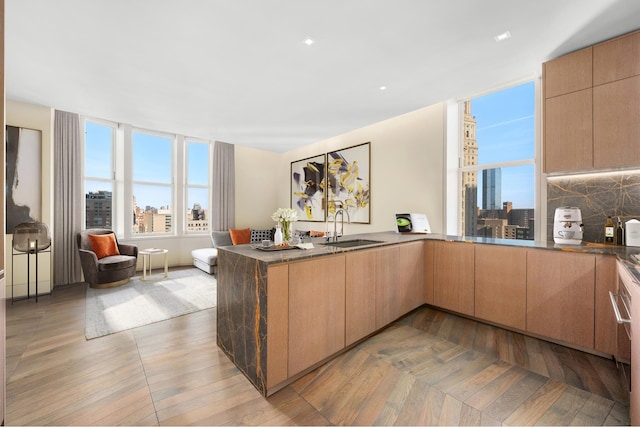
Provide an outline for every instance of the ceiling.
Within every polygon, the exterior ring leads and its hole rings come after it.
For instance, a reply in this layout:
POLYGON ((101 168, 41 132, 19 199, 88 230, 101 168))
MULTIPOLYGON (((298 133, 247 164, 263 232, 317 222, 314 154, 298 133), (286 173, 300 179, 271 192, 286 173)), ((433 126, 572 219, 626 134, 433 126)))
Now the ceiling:
POLYGON ((541 62, 640 27, 640 0, 210 0, 5 0, 6 97, 10 99, 33 103, 144 128, 283 152, 446 100, 471 96, 540 74, 541 62), (513 37, 497 43, 493 37, 508 30, 513 37), (309 46, 304 42, 308 36, 315 41, 309 46))

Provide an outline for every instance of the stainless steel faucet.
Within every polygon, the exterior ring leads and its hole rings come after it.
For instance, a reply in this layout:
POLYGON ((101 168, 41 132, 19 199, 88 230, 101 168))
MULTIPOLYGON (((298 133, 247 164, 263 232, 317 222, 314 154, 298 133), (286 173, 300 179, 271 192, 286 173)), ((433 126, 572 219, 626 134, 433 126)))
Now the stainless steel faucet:
POLYGON ((338 242, 337 227, 337 218, 339 213, 341 216, 341 237, 344 233, 344 215, 346 212, 349 224, 350 222, 350 216, 348 211, 344 207, 343 201, 337 200, 335 201, 336 207, 339 203, 340 207, 337 207, 334 215, 333 242, 338 242))

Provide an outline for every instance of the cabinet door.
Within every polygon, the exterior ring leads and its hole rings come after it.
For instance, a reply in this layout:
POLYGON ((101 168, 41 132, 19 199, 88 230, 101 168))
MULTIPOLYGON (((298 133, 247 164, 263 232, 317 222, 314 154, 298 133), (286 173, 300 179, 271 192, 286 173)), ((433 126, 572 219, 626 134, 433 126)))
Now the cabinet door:
POLYGON ((547 62, 543 64, 543 83, 544 97, 549 98, 592 87, 592 46, 584 49, 565 55, 547 62))
POLYGON ((527 250, 527 331, 588 348, 594 348, 594 309, 595 287, 595 256, 591 255, 544 250, 527 250))
POLYGON ((615 355, 617 345, 616 340, 617 325, 610 299, 609 292, 617 294, 617 279, 616 256, 596 256, 595 313, 595 349, 604 353, 611 355, 615 355))
POLYGON ((526 250, 521 248, 485 245, 477 245, 475 249, 475 317, 522 330, 526 330, 526 250))
POLYGON ((347 346, 376 331, 376 250, 362 250, 346 253, 346 274, 346 342, 347 346))
POLYGON ((593 133, 594 168, 602 168, 640 166, 640 150, 637 146, 640 142, 640 75, 630 78, 598 86, 593 89, 593 133))
POLYGON ((268 267, 267 302, 267 389, 272 387, 286 380, 288 376, 288 298, 288 264, 276 264, 268 267))
POLYGON ((398 260, 399 264, 398 275, 399 309, 401 316, 424 304, 424 245, 422 241, 416 242, 404 243, 397 246, 398 250, 398 260))
POLYGON ((436 242, 432 241, 425 241, 425 258, 424 262, 425 268, 424 272, 425 276, 425 294, 424 298, 426 303, 433 305, 434 303, 434 258, 435 248, 436 242))
POLYGON ((345 255, 321 257, 312 260, 289 264, 289 331, 288 346, 289 350, 288 375, 290 377, 334 354, 345 347, 345 255))
POLYGON ((637 75, 640 75, 640 32, 636 32, 593 46, 593 85, 595 86, 619 80, 637 75))
POLYGON ((593 152, 592 89, 587 89, 545 100, 544 119, 544 160, 545 172, 549 173, 556 172, 590 170, 593 166, 593 152))
POLYGON ((448 242, 437 242, 435 247, 434 260, 434 302, 436 306, 472 316, 474 315, 474 245, 462 243, 448 242))
POLYGON ((376 251, 376 265, 375 269, 376 281, 376 329, 382 328, 397 319, 401 316, 400 307, 400 296, 397 291, 398 277, 398 268, 399 252, 396 246, 378 248, 376 251))

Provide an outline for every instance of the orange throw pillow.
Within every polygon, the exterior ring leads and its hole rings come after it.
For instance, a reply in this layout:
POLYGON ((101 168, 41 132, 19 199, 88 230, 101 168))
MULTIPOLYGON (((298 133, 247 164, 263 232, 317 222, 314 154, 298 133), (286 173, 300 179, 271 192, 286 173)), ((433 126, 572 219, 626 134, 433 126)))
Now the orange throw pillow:
POLYGON ((113 233, 108 234, 100 235, 88 235, 89 242, 91 247, 93 251, 96 255, 98 259, 104 258, 109 256, 120 255, 118 247, 113 233))
POLYGON ((244 229, 229 229, 230 235, 233 245, 250 244, 251 234, 250 228, 246 228, 244 229))

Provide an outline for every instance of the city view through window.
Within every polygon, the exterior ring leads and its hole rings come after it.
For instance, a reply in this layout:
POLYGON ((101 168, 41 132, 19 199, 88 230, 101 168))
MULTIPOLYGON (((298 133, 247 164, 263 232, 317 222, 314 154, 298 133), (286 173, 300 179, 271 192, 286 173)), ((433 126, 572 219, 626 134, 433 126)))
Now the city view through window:
POLYGON ((534 180, 535 176, 534 159, 534 82, 514 87, 463 102, 464 111, 461 178, 461 211, 462 233, 467 236, 533 240, 535 236, 534 205, 534 180))
MULTIPOLYGON (((209 228, 209 143, 185 141, 185 164, 180 170, 184 177, 177 177, 176 182, 185 182, 183 190, 185 200, 181 202, 174 202, 173 154, 175 142, 174 137, 134 131, 131 140, 131 170, 127 171, 131 177, 132 203, 133 211, 131 216, 125 217, 125 222, 130 217, 130 234, 137 235, 148 233, 171 233, 175 224, 176 206, 184 213, 185 232, 207 232, 209 228)), ((114 197, 115 177, 125 174, 117 172, 118 166, 113 160, 115 144, 115 128, 86 120, 85 128, 85 228, 114 228, 113 213, 117 206, 118 197, 114 197)))

